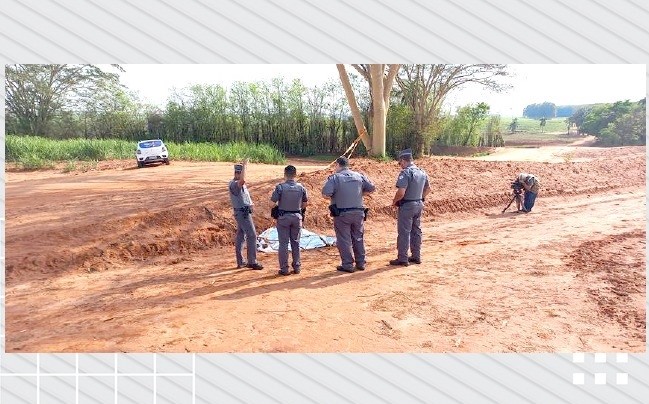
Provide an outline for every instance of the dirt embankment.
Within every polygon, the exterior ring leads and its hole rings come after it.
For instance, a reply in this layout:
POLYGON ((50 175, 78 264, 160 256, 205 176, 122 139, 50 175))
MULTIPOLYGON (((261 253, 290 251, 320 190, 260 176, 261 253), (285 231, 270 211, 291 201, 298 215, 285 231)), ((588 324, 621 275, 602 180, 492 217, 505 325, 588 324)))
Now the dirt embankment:
MULTIPOLYGON (((34 185, 33 191, 49 196, 50 201, 40 200, 32 192, 22 192, 18 182, 9 182, 7 189, 8 199, 7 277, 11 279, 21 273, 30 276, 50 276, 54 273, 71 270, 97 271, 109 268, 113 262, 136 261, 167 254, 184 254, 233 243, 235 226, 227 193, 228 170, 223 170, 218 178, 202 181, 202 176, 210 177, 210 164, 178 163, 168 167, 153 167, 143 170, 124 169, 97 173, 53 174, 34 185), (12 220, 12 212, 20 216, 22 204, 28 204, 32 211, 26 220, 24 213, 19 221, 12 220), (72 189, 79 180, 83 182, 81 189, 72 189), (90 195, 97 189, 105 191, 97 195, 90 195), (113 181, 124 181, 116 186, 113 181), (138 176, 145 176, 145 183, 138 176)), ((644 184, 645 148, 619 148, 597 154, 591 161, 550 164, 539 162, 490 162, 441 158, 422 159, 416 163, 429 174, 433 191, 426 202, 426 218, 441 214, 481 210, 506 204, 511 195, 509 184, 519 172, 530 172, 538 176, 542 184, 541 197, 590 194, 644 184)), ((394 191, 394 182, 399 170, 397 163, 386 164, 367 159, 354 159, 352 168, 366 174, 377 186, 377 191, 365 199, 373 220, 382 220, 396 216, 390 204, 394 191)), ((272 204, 269 198, 281 172, 281 167, 260 166, 249 173, 249 187, 255 206, 254 217, 258 232, 274 224, 269 212, 272 204)), ((332 222, 327 209, 328 201, 320 195, 322 185, 331 171, 322 170, 306 171, 298 164, 299 178, 310 194, 311 204, 307 213, 306 228, 331 233, 332 222)))

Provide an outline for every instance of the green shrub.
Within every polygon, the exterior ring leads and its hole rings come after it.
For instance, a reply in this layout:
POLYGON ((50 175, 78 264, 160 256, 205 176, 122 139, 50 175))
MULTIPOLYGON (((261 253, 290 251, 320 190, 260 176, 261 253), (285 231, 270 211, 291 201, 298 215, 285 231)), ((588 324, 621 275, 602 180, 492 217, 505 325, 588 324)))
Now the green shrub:
MULTIPOLYGON (((79 139, 55 140, 32 136, 23 136, 7 135, 5 143, 5 154, 7 162, 16 162, 28 169, 37 169, 45 166, 52 167, 54 162, 67 161, 70 168, 75 161, 88 161, 95 162, 110 159, 135 159, 136 142, 116 139, 79 139)), ((166 143, 172 160, 205 161, 238 161, 248 158, 254 163, 261 163, 280 164, 286 161, 285 156, 277 149, 269 145, 240 142, 232 142, 220 144, 212 143, 166 143)))

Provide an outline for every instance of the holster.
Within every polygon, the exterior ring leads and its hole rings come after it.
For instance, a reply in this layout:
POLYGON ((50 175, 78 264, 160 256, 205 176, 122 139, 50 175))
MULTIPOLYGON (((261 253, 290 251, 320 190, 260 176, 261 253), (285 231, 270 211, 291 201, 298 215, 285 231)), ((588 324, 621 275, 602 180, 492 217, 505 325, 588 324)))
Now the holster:
POLYGON ((367 208, 364 208, 363 213, 364 211, 364 216, 363 221, 366 221, 368 216, 369 210, 371 209, 367 208))
POLYGON ((335 217, 341 216, 340 215, 340 211, 335 204, 330 204, 328 207, 328 208, 330 212, 330 216, 335 217))
POLYGON ((306 210, 306 208, 302 208, 300 214, 301 212, 302 220, 304 222, 306 210))

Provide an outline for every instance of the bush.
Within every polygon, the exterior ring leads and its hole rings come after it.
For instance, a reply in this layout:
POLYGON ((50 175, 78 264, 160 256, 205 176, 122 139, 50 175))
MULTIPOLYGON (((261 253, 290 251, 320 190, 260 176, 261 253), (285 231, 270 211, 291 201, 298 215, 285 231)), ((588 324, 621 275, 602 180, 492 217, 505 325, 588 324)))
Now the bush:
MULTIPOLYGON (((36 169, 48 166, 53 166, 54 162, 67 161, 70 167, 70 162, 83 161, 93 162, 110 159, 135 159, 136 142, 131 141, 111 139, 107 140, 84 139, 53 140, 40 137, 7 135, 5 143, 5 154, 7 162, 16 162, 28 169, 36 169)), ((195 161, 239 161, 245 158, 249 158, 251 162, 261 163, 280 164, 286 161, 284 155, 274 147, 263 144, 253 144, 242 142, 231 142, 222 144, 206 143, 166 143, 172 159, 195 161)))

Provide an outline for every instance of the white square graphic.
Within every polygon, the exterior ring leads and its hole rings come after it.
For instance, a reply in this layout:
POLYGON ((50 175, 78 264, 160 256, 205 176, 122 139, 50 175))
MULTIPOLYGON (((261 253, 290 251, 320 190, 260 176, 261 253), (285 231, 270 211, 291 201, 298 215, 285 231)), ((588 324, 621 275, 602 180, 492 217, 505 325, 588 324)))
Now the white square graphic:
POLYGON ((627 363, 628 361, 628 353, 617 353, 616 356, 616 362, 619 363, 627 363))
POLYGON ((595 363, 606 363, 606 353, 595 353, 595 363))
POLYGON ((628 374, 626 373, 617 373, 616 376, 616 384, 621 385, 627 385, 628 383, 628 374))
POLYGON ((578 385, 583 385, 584 383, 585 377, 584 373, 573 373, 573 384, 578 385))
POLYGON ((606 383, 606 373, 596 373, 594 374, 595 378, 595 384, 598 385, 605 385, 606 383))
POLYGON ((585 357, 584 353, 573 353, 573 363, 584 363, 585 359, 585 357))

